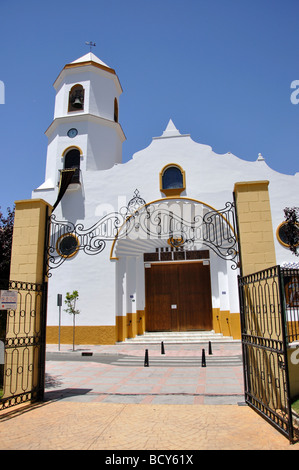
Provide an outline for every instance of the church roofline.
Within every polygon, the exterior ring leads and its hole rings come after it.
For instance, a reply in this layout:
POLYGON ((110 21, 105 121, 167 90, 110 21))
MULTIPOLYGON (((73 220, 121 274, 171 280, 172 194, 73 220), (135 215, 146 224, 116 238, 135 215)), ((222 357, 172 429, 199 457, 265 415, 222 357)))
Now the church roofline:
POLYGON ((116 74, 115 70, 103 64, 96 62, 92 60, 86 60, 86 61, 75 63, 77 62, 73 62, 65 65, 64 69, 67 69, 76 67, 80 67, 88 65, 92 65, 97 67, 101 69, 116 75, 116 74))
POLYGON ((73 61, 69 64, 67 65, 75 64, 79 65, 81 63, 87 62, 91 61, 96 63, 104 67, 109 69, 115 73, 115 71, 109 66, 97 57, 96 55, 91 52, 89 52, 83 56, 73 61))
POLYGON ((153 137, 153 140, 160 139, 170 138, 177 137, 190 137, 190 134, 181 134, 177 128, 175 126, 172 120, 170 119, 166 128, 162 135, 157 137, 153 137))
POLYGON ((65 65, 54 82, 53 86, 55 88, 57 83, 63 74, 67 70, 74 69, 80 67, 92 66, 96 67, 101 70, 102 70, 111 74, 116 78, 120 88, 122 94, 123 90, 120 83, 120 82, 115 70, 110 67, 99 59, 98 57, 91 53, 89 53, 72 62, 65 65))

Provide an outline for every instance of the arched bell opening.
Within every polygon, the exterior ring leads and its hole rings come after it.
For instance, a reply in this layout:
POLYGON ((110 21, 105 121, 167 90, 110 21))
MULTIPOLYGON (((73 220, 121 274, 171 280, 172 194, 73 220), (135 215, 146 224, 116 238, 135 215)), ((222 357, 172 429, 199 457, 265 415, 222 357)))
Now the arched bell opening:
POLYGON ((81 111, 85 110, 84 109, 84 89, 82 85, 78 84, 75 84, 71 89, 69 93, 68 108, 68 112, 81 111))

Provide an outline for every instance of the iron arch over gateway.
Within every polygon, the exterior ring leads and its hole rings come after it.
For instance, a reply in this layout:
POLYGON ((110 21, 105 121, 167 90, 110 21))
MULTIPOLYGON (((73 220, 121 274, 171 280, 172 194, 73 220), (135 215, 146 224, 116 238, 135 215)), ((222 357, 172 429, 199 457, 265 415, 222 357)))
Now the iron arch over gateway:
POLYGON ((193 330, 216 331, 230 336, 231 332, 223 327, 221 318, 224 314, 227 322, 229 315, 229 291, 226 298, 227 309, 225 313, 220 311, 219 290, 225 298, 226 290, 231 290, 230 295, 236 296, 235 289, 227 286, 236 284, 236 269, 238 265, 238 246, 234 203, 226 202, 223 209, 218 210, 208 204, 193 198, 181 197, 170 197, 158 199, 146 204, 136 190, 127 207, 126 216, 112 243, 110 255, 110 260, 117 261, 116 270, 117 287, 116 294, 117 313, 116 318, 118 341, 148 332, 157 331, 186 332, 193 330), (233 269, 228 268, 229 263, 233 269), (222 275, 223 279, 217 279, 222 275))
POLYGON ((230 261, 234 270, 238 266, 238 246, 235 211, 233 202, 226 202, 223 209, 218 210, 204 202, 193 198, 183 197, 168 197, 155 200, 148 203, 141 199, 137 190, 128 205, 126 215, 113 240, 110 255, 111 260, 118 260, 118 253, 125 252, 126 246, 132 254, 133 246, 136 254, 152 248, 171 247, 175 249, 186 250, 194 250, 203 245, 213 250, 220 258, 230 261))
POLYGON ((59 240, 72 236, 77 239, 77 252, 82 251, 88 255, 96 255, 105 250, 108 242, 112 242, 110 253, 110 261, 118 260, 120 251, 127 248, 132 255, 145 252, 155 248, 170 246, 175 249, 186 250, 195 250, 202 246, 206 246, 222 259, 231 262, 232 269, 236 269, 238 265, 238 245, 234 204, 230 202, 226 202, 223 209, 218 210, 204 202, 191 198, 184 197, 176 198, 163 198, 147 203, 141 197, 138 190, 135 190, 133 197, 123 209, 105 215, 94 224, 86 228, 82 223, 74 224, 70 221, 57 221, 55 214, 51 214, 51 240, 48 249, 49 263, 47 276, 51 277, 51 270, 58 268, 68 257, 60 256, 59 240))

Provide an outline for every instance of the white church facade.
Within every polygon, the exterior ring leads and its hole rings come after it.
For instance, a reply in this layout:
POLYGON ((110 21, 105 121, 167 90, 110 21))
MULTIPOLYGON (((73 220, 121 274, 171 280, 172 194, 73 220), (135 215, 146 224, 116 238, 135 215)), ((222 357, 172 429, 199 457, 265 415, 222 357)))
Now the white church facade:
POLYGON ((170 118, 160 136, 153 137, 149 146, 133 155, 128 162, 122 164, 122 146, 125 136, 119 121, 119 99, 123 89, 115 72, 90 52, 65 66, 54 83, 56 94, 54 118, 46 133, 48 140, 45 181, 32 192, 32 199, 42 199, 54 207, 52 215, 49 254, 49 272, 47 341, 51 343, 58 341, 58 326, 61 322, 61 341, 71 343, 72 319, 64 310, 60 320, 56 297, 77 290, 79 294, 78 308, 80 312, 76 319, 76 341, 81 344, 110 344, 140 335, 147 331, 170 331, 211 330, 240 339, 239 301, 237 277, 240 273, 240 256, 237 231, 238 224, 247 229, 248 260, 252 253, 261 258, 261 267, 266 258, 267 246, 272 243, 274 252, 269 264, 291 264, 295 259, 283 240, 284 207, 298 206, 299 174, 285 175, 272 170, 260 154, 254 162, 245 161, 230 153, 217 155, 210 146, 194 142, 189 134, 181 134, 170 118), (235 214, 235 191, 246 186, 259 188, 245 200, 240 199, 241 214, 235 214), (255 210, 261 223, 266 222, 271 225, 270 231, 263 232, 253 218, 255 210), (266 203, 270 205, 270 213, 260 209, 266 203), (265 249, 256 254, 255 244, 265 249), (257 194, 267 195, 263 201, 257 194))

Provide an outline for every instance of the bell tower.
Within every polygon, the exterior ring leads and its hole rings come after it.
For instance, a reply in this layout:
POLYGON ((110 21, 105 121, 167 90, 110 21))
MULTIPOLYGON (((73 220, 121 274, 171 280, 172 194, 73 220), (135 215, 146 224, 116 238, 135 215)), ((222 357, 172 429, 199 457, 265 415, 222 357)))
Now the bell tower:
POLYGON ((46 176, 44 185, 56 187, 59 182, 61 170, 72 168, 76 168, 75 179, 74 183, 81 184, 85 172, 110 169, 114 164, 122 163, 122 144, 126 139, 118 119, 119 113, 119 98, 122 92, 120 83, 115 71, 90 52, 65 66, 53 84, 56 91, 54 115, 54 119, 45 133, 48 138, 48 148, 47 153, 46 176))

